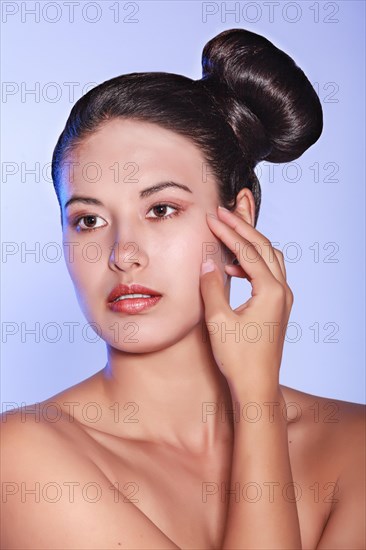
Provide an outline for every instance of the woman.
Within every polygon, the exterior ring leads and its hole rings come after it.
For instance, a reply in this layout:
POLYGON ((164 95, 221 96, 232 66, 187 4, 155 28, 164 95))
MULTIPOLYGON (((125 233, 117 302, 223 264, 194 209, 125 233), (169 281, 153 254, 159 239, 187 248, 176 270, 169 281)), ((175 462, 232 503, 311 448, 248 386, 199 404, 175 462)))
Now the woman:
POLYGON ((294 297, 287 283, 283 256, 256 228, 260 205, 260 186, 253 170, 259 161, 284 162, 296 159, 317 140, 322 132, 322 112, 319 100, 307 77, 291 58, 263 37, 240 28, 222 32, 207 43, 203 52, 203 79, 196 81, 170 73, 131 73, 105 82, 84 95, 74 106, 53 154, 52 175, 60 207, 66 263, 83 313, 107 345, 107 365, 92 377, 34 406, 34 415, 19 409, 3 416, 3 548, 116 548, 221 548, 363 548, 364 494, 363 405, 319 398, 278 384, 286 328, 294 297), (252 297, 233 311, 228 303, 232 276, 247 279, 252 288, 252 297))

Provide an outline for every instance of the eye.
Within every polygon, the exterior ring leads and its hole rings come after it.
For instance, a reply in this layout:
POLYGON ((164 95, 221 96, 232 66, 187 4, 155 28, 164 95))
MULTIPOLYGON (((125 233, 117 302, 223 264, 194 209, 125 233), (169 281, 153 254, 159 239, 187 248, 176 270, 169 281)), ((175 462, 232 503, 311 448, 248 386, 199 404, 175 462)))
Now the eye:
POLYGON ((75 226, 78 231, 92 231, 103 225, 103 223, 98 225, 95 225, 92 227, 89 226, 95 224, 96 220, 101 220, 103 219, 98 216, 92 215, 87 215, 78 218, 74 221, 73 225, 75 226), (84 228, 81 224, 81 222, 84 223, 84 228))
MULTIPOLYGON (((153 211, 158 215, 152 216, 148 216, 148 219, 151 219, 155 221, 163 221, 173 217, 179 215, 183 208, 173 205, 164 203, 160 203, 151 207, 148 212, 153 211), (164 215, 167 208, 174 210, 174 212, 167 215, 164 215)), ((78 232, 93 231, 101 227, 106 224, 103 219, 98 216, 94 215, 86 215, 82 216, 79 216, 72 224, 78 232), (99 220, 99 223, 96 221, 99 220)))
POLYGON ((160 203, 155 205, 150 208, 149 212, 154 210, 160 215, 152 217, 154 216, 147 217, 154 220, 155 221, 163 221, 165 220, 173 217, 180 214, 182 209, 179 207, 164 203, 160 203), (175 210, 175 212, 164 216, 164 213, 167 208, 171 208, 171 209, 175 210))

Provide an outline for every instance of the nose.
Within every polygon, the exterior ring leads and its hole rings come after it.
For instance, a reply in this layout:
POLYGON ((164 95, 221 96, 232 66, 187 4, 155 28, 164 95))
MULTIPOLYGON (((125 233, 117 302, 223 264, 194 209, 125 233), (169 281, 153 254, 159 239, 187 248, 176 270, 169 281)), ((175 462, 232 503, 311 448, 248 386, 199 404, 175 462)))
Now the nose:
POLYGON ((123 271, 129 271, 141 268, 147 263, 147 255, 143 252, 135 241, 127 241, 122 243, 117 240, 111 248, 111 253, 109 259, 109 265, 112 270, 123 271))

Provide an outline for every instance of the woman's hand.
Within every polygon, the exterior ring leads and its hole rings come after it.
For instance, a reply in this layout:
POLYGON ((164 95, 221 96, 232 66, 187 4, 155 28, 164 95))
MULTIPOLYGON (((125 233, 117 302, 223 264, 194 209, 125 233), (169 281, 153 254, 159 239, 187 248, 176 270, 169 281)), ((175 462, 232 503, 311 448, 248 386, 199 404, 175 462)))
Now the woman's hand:
POLYGON ((205 318, 214 356, 219 368, 232 386, 257 391, 274 389, 279 383, 279 373, 286 330, 293 302, 293 294, 286 281, 286 272, 282 253, 273 247, 268 239, 238 215, 219 207, 217 219, 208 213, 207 221, 211 230, 237 257, 239 265, 226 265, 225 270, 228 275, 247 278, 252 286, 252 297, 233 311, 225 296, 223 278, 216 264, 213 271, 201 274, 201 292, 205 307, 205 318))

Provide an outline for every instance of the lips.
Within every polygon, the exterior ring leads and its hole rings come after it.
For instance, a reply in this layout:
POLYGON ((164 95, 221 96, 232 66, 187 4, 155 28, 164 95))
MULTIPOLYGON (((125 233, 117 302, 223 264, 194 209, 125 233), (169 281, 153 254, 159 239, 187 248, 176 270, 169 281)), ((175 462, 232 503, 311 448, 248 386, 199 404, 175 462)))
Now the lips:
POLYGON ((127 285, 123 284, 119 284, 112 290, 107 299, 108 302, 112 302, 118 298, 123 295, 132 294, 146 294, 152 296, 161 296, 161 294, 147 287, 142 286, 138 284, 127 285))

